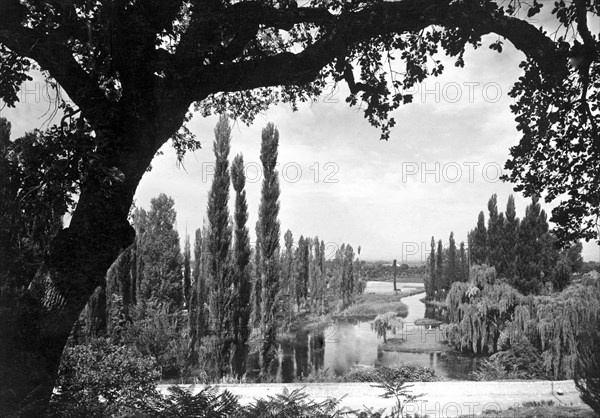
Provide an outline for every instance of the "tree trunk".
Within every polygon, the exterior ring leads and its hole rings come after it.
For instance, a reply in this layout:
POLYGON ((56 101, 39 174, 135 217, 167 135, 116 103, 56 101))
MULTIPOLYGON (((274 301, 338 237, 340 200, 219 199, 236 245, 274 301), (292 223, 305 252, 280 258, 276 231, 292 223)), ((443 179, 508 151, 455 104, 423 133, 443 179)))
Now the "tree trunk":
POLYGON ((9 302, 2 300, 2 316, 0 320, 0 373, 1 389, 0 398, 0 416, 17 415, 27 417, 39 417, 44 415, 54 386, 63 350, 73 326, 96 287, 102 284, 107 270, 122 250, 133 242, 134 232, 127 220, 127 213, 133 197, 133 190, 111 194, 105 189, 93 187, 83 191, 69 227, 60 231, 52 243, 44 263, 27 289, 19 294, 13 290, 13 299, 9 302))
POLYGON ((105 158, 99 170, 89 171, 69 226, 59 232, 52 242, 41 267, 27 289, 0 289, 0 416, 44 417, 54 387, 63 350, 72 329, 85 305, 96 288, 104 283, 107 270, 122 251, 134 241, 135 233, 127 220, 129 211, 136 188, 159 145, 156 136, 139 138, 122 140, 127 149, 112 150, 112 159, 105 158))

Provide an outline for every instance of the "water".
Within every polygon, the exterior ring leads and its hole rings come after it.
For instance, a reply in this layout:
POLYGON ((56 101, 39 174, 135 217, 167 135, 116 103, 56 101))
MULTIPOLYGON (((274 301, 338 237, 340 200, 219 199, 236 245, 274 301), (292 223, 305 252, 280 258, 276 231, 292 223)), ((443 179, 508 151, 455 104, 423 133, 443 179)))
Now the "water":
MULTIPOLYGON (((327 369, 340 377, 354 367, 369 367, 392 366, 404 363, 417 363, 434 369, 437 376, 445 380, 468 380, 470 372, 476 368, 477 359, 453 351, 447 352, 418 353, 392 352, 377 350, 381 341, 371 329, 369 321, 358 321, 338 320, 323 329, 312 331, 299 330, 294 339, 279 346, 279 354, 273 374, 282 382, 293 382, 295 378, 308 375, 313 371, 321 371, 327 369)), ((404 337, 418 345, 420 339, 436 338, 436 331, 427 331, 422 327, 417 327, 412 324, 415 320, 425 317, 425 305, 420 301, 425 295, 418 294, 402 299, 408 307, 408 315, 405 319, 404 337)), ((365 292, 380 293, 386 289, 391 283, 368 282, 365 292)), ((415 287, 421 284, 411 284, 403 283, 401 287, 415 287)), ((256 359, 250 359, 251 368, 256 369, 256 359)), ((255 369, 248 374, 254 375, 255 369)), ((395 336, 389 334, 388 338, 395 336)))

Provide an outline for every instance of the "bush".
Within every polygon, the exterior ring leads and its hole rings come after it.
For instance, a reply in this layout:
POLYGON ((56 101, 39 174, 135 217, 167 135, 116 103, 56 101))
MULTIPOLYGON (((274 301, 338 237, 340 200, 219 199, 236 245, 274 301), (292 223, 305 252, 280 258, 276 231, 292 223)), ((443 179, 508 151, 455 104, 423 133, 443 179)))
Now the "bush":
POLYGON ((596 318, 595 328, 588 332, 582 333, 578 338, 577 346, 578 356, 575 372, 575 383, 580 393, 582 400, 596 412, 600 416, 600 322, 596 318))
POLYGON ((142 356, 135 348, 113 344, 107 339, 96 339, 87 344, 66 348, 63 355, 56 387, 49 408, 49 417, 100 417, 116 415, 136 410, 143 404, 159 398, 156 387, 160 374, 156 363, 150 358, 142 356))
POLYGON ((492 355, 481 363, 479 370, 473 373, 475 379, 484 381, 510 379, 546 379, 550 377, 544 370, 543 360, 540 352, 526 337, 517 337, 510 341, 510 346, 506 350, 500 351, 492 355))
POLYGON ((344 382, 378 382, 385 378, 389 380, 401 380, 411 382, 428 382, 438 380, 433 369, 417 364, 405 364, 397 366, 366 369, 353 369, 342 377, 344 382))

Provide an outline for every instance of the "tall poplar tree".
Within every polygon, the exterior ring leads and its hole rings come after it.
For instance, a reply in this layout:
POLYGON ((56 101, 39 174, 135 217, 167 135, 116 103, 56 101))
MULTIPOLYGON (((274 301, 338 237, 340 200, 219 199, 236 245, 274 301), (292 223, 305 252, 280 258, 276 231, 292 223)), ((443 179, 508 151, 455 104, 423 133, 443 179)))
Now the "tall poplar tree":
POLYGON ((467 282, 469 279, 469 267, 468 258, 464 242, 460 242, 459 259, 459 280, 462 282, 467 282))
POLYGON ((504 216, 499 214, 497 204, 497 195, 493 193, 488 202, 488 214, 487 247, 488 264, 495 267, 498 272, 502 261, 503 248, 502 246, 503 236, 502 238, 504 216))
POLYGON ((191 297, 191 254, 190 237, 186 232, 186 235, 184 244, 183 265, 184 269, 183 274, 183 288, 185 305, 189 310, 189 306, 191 297))
POLYGON ((279 133, 273 124, 269 123, 262 131, 261 152, 260 156, 263 168, 263 179, 259 212, 260 253, 261 295, 261 342, 259 352, 260 367, 263 373, 267 372, 276 340, 277 326, 276 317, 279 288, 280 271, 279 256, 280 224, 278 218, 280 204, 279 199, 280 191, 278 174, 275 169, 278 153, 279 133))
POLYGON ((246 197, 244 164, 242 155, 238 154, 234 159, 231 169, 232 184, 236 194, 234 218, 234 278, 233 282, 234 296, 233 307, 234 311, 233 324, 233 336, 235 348, 232 364, 232 368, 235 375, 240 376, 245 374, 247 350, 247 342, 249 335, 249 321, 251 312, 250 299, 252 288, 249 265, 251 252, 248 227, 246 225, 248 218, 248 207, 246 197))
POLYGON ((443 296, 448 289, 444 289, 446 283, 446 279, 444 277, 444 261, 443 263, 444 254, 442 240, 439 240, 438 242, 436 258, 436 284, 437 298, 439 299, 443 298, 443 296))
POLYGON ((254 249, 254 273, 252 283, 251 305, 252 309, 251 320, 254 327, 259 328, 261 320, 261 301, 262 295, 261 250, 261 236, 260 219, 255 224, 256 242, 254 249))
POLYGON ((191 275, 191 290, 189 311, 190 345, 193 356, 202 339, 207 333, 207 327, 208 313, 206 308, 207 300, 206 272, 207 262, 206 241, 202 239, 207 235, 206 226, 202 229, 198 228, 195 232, 194 247, 194 257, 191 275))
POLYGON ((294 258, 293 247, 294 241, 292 232, 288 229, 284 235, 285 248, 282 257, 282 273, 281 280, 282 290, 287 296, 287 302, 285 309, 288 315, 288 322, 291 322, 293 311, 292 305, 296 302, 296 288, 294 266, 294 258))
POLYGON ((344 274, 345 282, 343 286, 345 292, 346 306, 351 304, 355 296, 355 281, 353 268, 354 260, 354 251, 351 245, 348 244, 345 249, 344 260, 344 274))
POLYGON ((229 365, 230 350, 233 339, 233 310, 232 301, 233 273, 231 263, 231 239, 232 233, 229 218, 229 211, 228 207, 230 182, 229 165, 228 159, 230 148, 231 129, 227 116, 221 115, 215 129, 215 137, 213 148, 216 160, 215 167, 215 172, 209 193, 207 214, 208 224, 208 235, 207 239, 208 255, 209 315, 209 322, 210 332, 213 339, 216 370, 217 375, 221 376, 226 372, 229 365))
POLYGON ((309 254, 308 241, 301 235, 298 241, 298 246, 296 250, 295 264, 296 268, 296 280, 295 278, 296 286, 296 302, 299 308, 307 298, 308 294, 309 266, 309 254))
POLYGON ((434 298, 436 287, 437 286, 436 281, 436 272, 435 265, 436 261, 435 248, 435 240, 432 235, 431 242, 431 249, 429 259, 430 266, 429 273, 429 280, 425 280, 426 294, 427 298, 430 300, 434 298))
POLYGON ((458 276, 458 271, 457 252, 456 245, 453 232, 451 232, 449 238, 449 244, 447 254, 447 259, 445 269, 445 275, 444 286, 448 291, 453 283, 459 280, 458 276))

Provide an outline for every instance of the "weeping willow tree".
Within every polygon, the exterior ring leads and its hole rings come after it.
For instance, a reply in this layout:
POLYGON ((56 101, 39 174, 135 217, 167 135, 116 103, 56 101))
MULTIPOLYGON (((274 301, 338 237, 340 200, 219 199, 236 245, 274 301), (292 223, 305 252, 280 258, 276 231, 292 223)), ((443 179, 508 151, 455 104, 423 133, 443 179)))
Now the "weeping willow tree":
POLYGON ((458 350, 476 353, 494 353, 501 349, 509 348, 511 343, 522 337, 526 338, 540 351, 544 371, 555 378, 572 378, 576 370, 579 337, 595 332, 591 327, 596 327, 600 320, 600 293, 597 286, 589 286, 581 284, 571 285, 561 292, 542 296, 524 296, 504 281, 496 282, 494 269, 486 266, 474 266, 471 270, 471 281, 467 283, 454 283, 447 297, 450 325, 447 330, 448 341, 458 350))
POLYGON ((558 293, 548 296, 538 296, 526 299, 526 303, 522 303, 514 312, 514 319, 511 323, 511 335, 520 334, 524 335, 536 346, 542 351, 544 369, 556 378, 572 378, 576 370, 578 355, 578 344, 581 336, 596 332, 593 327, 596 327, 600 320, 600 296, 597 286, 587 286, 580 284, 575 284, 558 293))
POLYGON ((470 351, 474 353, 493 353, 497 351, 500 335, 509 325, 515 308, 522 297, 516 290, 505 283, 489 284, 481 287, 477 286, 472 282, 468 283, 456 282, 452 287, 447 297, 449 316, 451 323, 447 331, 447 337, 451 344, 461 351, 470 351))

